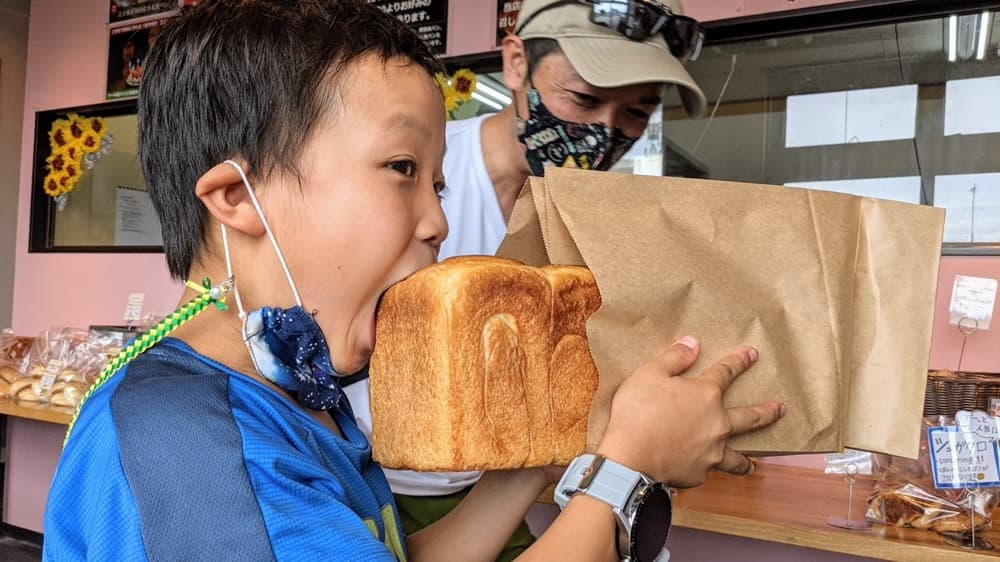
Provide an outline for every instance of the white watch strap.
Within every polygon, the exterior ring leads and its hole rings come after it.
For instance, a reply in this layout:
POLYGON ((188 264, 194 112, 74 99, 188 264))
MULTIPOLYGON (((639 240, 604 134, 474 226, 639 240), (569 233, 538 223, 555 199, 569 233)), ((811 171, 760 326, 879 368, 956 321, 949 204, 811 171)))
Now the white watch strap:
POLYGON ((582 492, 611 506, 618 512, 624 511, 633 492, 640 482, 644 481, 642 474, 616 462, 594 454, 585 454, 574 459, 556 487, 555 500, 562 508, 573 494, 582 492))

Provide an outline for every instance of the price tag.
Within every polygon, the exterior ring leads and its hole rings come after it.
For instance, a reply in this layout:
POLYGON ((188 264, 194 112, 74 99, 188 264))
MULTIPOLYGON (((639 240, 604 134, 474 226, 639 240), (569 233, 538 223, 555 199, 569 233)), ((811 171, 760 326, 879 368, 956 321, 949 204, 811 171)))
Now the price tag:
POLYGON ((996 440, 996 420, 982 414, 994 424, 991 430, 975 431, 963 431, 957 426, 949 426, 933 427, 928 429, 928 443, 935 487, 941 489, 961 489, 974 485, 978 487, 1000 486, 1000 459, 996 440))
MULTIPOLYGON (((950 306, 950 323, 957 326, 964 316, 975 320, 974 326, 979 330, 988 330, 990 325, 997 293, 998 283, 996 279, 956 275, 950 306)), ((963 326, 967 325, 963 321, 963 326)))
POLYGON ((40 380, 40 386, 43 392, 47 392, 54 384, 57 377, 63 368, 63 363, 61 360, 51 359, 47 364, 44 372, 40 380))
POLYGON ((125 324, 134 324, 140 320, 142 313, 144 298, 144 293, 130 293, 124 317, 125 324))

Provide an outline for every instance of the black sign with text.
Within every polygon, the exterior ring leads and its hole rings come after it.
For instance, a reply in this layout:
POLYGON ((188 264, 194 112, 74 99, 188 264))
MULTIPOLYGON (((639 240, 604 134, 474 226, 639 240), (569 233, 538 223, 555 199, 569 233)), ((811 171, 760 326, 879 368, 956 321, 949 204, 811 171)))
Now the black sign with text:
POLYGON ((385 12, 396 17, 414 30, 435 54, 442 55, 447 52, 447 22, 448 0, 366 0, 368 4, 376 6, 385 12))
POLYGON ((497 13, 496 46, 500 46, 504 38, 509 34, 513 34, 521 7, 521 0, 497 0, 497 13))

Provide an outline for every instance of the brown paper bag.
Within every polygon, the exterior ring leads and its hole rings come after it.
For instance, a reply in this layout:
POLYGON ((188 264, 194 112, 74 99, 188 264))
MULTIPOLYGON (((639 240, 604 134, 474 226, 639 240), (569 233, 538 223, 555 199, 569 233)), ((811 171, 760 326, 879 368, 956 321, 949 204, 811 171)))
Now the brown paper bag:
POLYGON ((727 405, 745 405, 775 398, 788 403, 788 415, 770 428, 734 439, 731 446, 743 451, 768 454, 840 451, 845 446, 911 457, 917 454, 944 214, 941 209, 812 190, 700 180, 634 176, 548 168, 545 178, 531 178, 517 201, 500 254, 535 266, 548 263, 588 265, 597 279, 604 305, 590 318, 587 336, 602 379, 591 410, 588 446, 593 449, 606 428, 613 392, 634 369, 684 335, 693 334, 702 340, 702 355, 690 373, 698 373, 737 345, 752 344, 762 352, 758 364, 735 382, 725 397, 727 405))

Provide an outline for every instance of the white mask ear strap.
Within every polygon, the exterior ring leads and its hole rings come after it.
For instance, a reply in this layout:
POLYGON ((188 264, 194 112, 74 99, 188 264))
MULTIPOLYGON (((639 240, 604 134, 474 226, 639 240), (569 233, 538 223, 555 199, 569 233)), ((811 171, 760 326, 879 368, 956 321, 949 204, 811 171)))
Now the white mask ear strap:
MULTIPOLYGON (((222 238, 227 275, 228 279, 233 279, 233 273, 230 253, 226 226, 224 224, 220 223, 221 234, 222 238)), ((243 306, 238 288, 236 283, 233 283, 233 291, 239 315, 239 318, 245 321, 246 317, 245 310, 243 306)))
MULTIPOLYGON (((260 205, 242 167, 236 162, 232 160, 227 160, 224 162, 235 168, 241 177, 242 180, 257 213, 262 222, 266 232, 275 251, 287 281, 293 294, 296 304, 301 307, 302 305, 301 299, 286 262, 274 235, 268 223, 260 205)), ((225 245, 225 228, 223 225, 223 237, 225 245)), ((228 260, 228 250, 227 253, 227 267, 229 267, 228 260)), ((239 298, 237 295, 237 301, 239 304, 239 298)))

